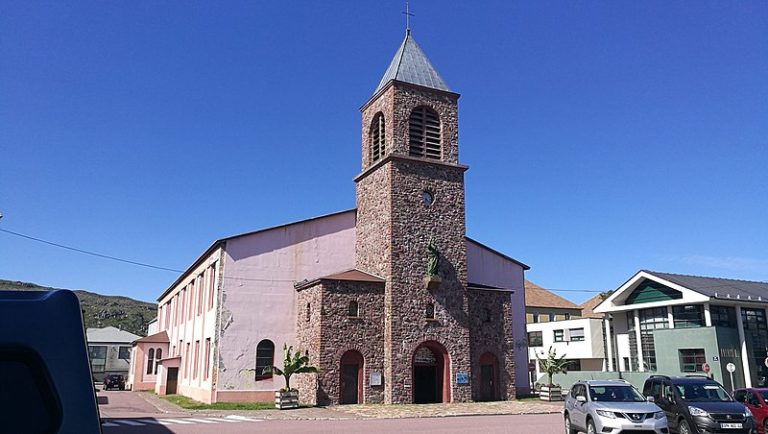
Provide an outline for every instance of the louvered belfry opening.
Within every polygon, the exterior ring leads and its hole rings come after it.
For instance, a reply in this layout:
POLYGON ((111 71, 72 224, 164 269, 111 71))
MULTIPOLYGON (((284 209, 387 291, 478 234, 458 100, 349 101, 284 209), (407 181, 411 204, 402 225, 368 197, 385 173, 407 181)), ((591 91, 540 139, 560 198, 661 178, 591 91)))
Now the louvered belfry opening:
POLYGON ((425 157, 435 159, 441 159, 440 121, 436 112, 428 107, 422 106, 414 109, 409 118, 409 156, 425 157))
POLYGON ((371 145, 371 161, 374 162, 383 157, 385 152, 385 123, 383 114, 379 112, 375 116, 372 123, 370 135, 371 145))

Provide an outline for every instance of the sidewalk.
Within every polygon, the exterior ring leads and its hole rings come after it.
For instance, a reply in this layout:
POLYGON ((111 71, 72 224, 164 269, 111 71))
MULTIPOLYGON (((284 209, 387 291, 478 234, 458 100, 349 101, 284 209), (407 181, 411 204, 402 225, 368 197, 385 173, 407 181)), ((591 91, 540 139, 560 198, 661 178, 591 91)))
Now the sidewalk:
POLYGON ((178 414, 182 413, 197 416, 243 415, 268 420, 340 420, 385 419, 443 417, 481 415, 499 415, 544 414, 559 413, 562 409, 562 402, 556 403, 531 400, 438 404, 400 405, 366 404, 302 408, 287 410, 187 410, 179 407, 150 393, 138 393, 141 397, 164 413, 178 414))

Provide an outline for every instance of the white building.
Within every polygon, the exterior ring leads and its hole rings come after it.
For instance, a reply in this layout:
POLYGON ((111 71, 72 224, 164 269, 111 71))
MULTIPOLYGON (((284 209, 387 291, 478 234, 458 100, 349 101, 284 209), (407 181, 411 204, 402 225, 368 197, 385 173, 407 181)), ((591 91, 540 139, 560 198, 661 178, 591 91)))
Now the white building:
POLYGON ((578 318, 569 320, 527 324, 529 352, 529 360, 536 366, 535 378, 540 378, 542 374, 536 361, 537 356, 541 359, 546 358, 550 347, 560 356, 564 356, 571 362, 568 371, 600 371, 606 369, 604 361, 605 357, 602 323, 601 319, 591 318, 578 318))

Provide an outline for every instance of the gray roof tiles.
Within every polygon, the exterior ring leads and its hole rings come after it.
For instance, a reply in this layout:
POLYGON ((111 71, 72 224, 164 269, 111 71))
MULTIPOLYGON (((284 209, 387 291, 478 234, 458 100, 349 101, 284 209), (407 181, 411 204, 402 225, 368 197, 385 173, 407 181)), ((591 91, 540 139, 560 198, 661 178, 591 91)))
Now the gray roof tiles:
POLYGON ((655 276, 682 286, 710 297, 719 299, 749 301, 768 302, 768 282, 751 281, 732 279, 686 275, 665 273, 661 273, 647 270, 642 270, 648 273, 655 276))
POLYGON ((392 80, 404 82, 440 90, 451 92, 451 91, 431 64, 408 31, 406 36, 391 62, 375 91, 374 94, 378 93, 384 86, 392 80))
POLYGON ((142 337, 126 331, 110 326, 102 328, 86 328, 87 341, 90 343, 122 343, 129 344, 142 337))

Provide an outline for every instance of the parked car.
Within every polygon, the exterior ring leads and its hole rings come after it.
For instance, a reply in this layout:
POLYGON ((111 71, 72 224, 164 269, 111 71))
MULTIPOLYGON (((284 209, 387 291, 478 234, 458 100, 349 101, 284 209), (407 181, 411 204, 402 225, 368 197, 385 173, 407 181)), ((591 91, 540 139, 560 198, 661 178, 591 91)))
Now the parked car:
POLYGON ((120 390, 125 390, 125 379, 123 375, 117 374, 112 374, 105 377, 103 384, 103 390, 108 390, 111 388, 117 388, 120 390))
POLYGON ((589 434, 602 433, 623 433, 630 434, 634 432, 641 433, 668 434, 667 422, 664 412, 652 402, 648 402, 632 385, 621 380, 588 380, 575 383, 565 398, 564 417, 565 434, 575 434, 579 431, 584 431, 589 434))
POLYGON ((738 389, 734 391, 733 396, 735 400, 743 404, 752 412, 756 427, 759 433, 764 434, 768 434, 768 388, 749 388, 745 389, 738 389))
POLYGON ((717 381, 703 376, 679 377, 671 377, 663 375, 653 375, 645 381, 643 391, 646 396, 653 397, 656 404, 664 410, 672 432, 682 434, 736 433, 751 434, 756 433, 752 414, 748 408, 733 399, 717 381))

